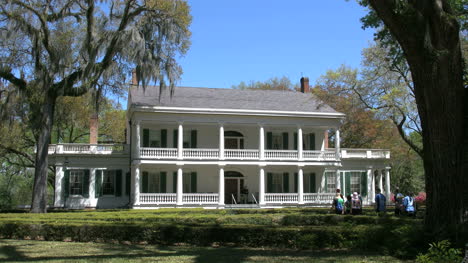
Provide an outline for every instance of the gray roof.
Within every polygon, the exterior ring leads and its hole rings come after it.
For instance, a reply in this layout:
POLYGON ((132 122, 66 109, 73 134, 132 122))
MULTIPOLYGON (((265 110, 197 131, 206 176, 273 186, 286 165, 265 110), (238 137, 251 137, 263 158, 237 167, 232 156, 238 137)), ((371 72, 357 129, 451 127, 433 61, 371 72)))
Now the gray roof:
POLYGON ((159 87, 146 87, 145 91, 142 87, 131 86, 129 96, 129 105, 136 106, 156 106, 175 107, 198 108, 237 109, 284 111, 336 113, 336 111, 313 95, 309 93, 305 94, 300 92, 292 91, 264 90, 246 90, 232 89, 210 88, 175 87, 172 99, 168 90, 163 90, 161 98, 159 98, 159 87))

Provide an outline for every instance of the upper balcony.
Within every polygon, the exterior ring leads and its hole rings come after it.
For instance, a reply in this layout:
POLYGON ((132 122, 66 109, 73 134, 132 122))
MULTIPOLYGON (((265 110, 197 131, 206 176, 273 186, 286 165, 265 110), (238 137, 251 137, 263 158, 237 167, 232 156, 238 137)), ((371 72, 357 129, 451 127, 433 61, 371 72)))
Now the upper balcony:
MULTIPOLYGON (((179 152, 177 148, 169 148, 141 147, 139 153, 139 159, 160 160, 174 160, 178 159, 187 160, 211 160, 264 161, 324 161, 328 162, 333 161, 339 161, 340 159, 390 159, 390 151, 381 149, 341 149, 337 155, 336 149, 327 149, 323 151, 315 150, 302 150, 302 159, 298 150, 265 150, 263 158, 260 155, 261 150, 255 149, 225 149, 221 153, 220 149, 215 148, 211 149, 205 148, 183 148, 181 156, 179 156, 179 152)), ((53 144, 49 146, 49 154, 54 155, 118 155, 122 156, 129 155, 129 145, 123 144, 53 144)))

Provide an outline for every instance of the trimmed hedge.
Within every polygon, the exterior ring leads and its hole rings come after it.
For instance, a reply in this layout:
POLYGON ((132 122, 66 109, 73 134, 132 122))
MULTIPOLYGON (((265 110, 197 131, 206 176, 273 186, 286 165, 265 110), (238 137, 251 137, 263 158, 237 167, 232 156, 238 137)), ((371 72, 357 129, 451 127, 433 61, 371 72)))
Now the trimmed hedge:
POLYGON ((223 226, 151 225, 126 225, 122 224, 106 225, 41 224, 40 224, 7 223, 0 226, 0 237, 5 238, 13 238, 20 239, 25 238, 51 240, 59 241, 64 240, 84 242, 126 242, 171 245, 179 243, 184 243, 192 245, 205 246, 214 244, 256 247, 268 247, 309 249, 332 248, 356 248, 375 251, 376 250, 401 256, 416 255, 417 246, 422 237, 422 229, 417 225, 395 227, 388 225, 373 225, 367 226, 363 225, 350 227, 344 226, 296 227, 268 227, 247 225, 223 226))

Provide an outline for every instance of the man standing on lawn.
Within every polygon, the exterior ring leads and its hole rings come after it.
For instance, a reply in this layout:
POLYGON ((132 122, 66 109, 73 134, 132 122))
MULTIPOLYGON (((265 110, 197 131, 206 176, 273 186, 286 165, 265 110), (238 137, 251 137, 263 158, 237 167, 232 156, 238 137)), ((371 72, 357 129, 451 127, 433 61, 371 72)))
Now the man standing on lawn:
POLYGON ((380 213, 381 212, 385 212, 386 208, 386 197, 381 193, 381 189, 379 188, 375 191, 377 191, 377 194, 375 198, 376 210, 376 212, 380 213))

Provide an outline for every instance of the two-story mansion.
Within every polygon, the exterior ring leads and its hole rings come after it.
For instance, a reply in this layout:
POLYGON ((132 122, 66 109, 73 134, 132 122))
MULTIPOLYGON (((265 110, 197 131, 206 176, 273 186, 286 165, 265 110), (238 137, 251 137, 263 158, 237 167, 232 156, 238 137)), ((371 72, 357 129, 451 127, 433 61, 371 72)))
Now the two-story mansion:
POLYGON ((390 157, 389 151, 380 149, 340 149, 339 127, 345 114, 337 112, 310 93, 307 78, 301 78, 301 92, 262 90, 244 90, 177 87, 172 97, 166 90, 159 94, 159 88, 142 88, 134 84, 130 87, 127 110, 127 142, 122 145, 96 144, 96 122, 91 126, 91 144, 65 144, 49 145, 50 163, 56 167, 55 196, 55 207, 76 208, 114 208, 121 207, 144 208, 173 207, 261 207, 330 205, 338 187, 346 195, 356 192, 361 194, 366 204, 373 203, 376 188, 380 188, 388 195, 390 191, 390 183, 388 162, 390 157), (335 148, 328 148, 328 133, 330 129, 336 130, 335 148))

